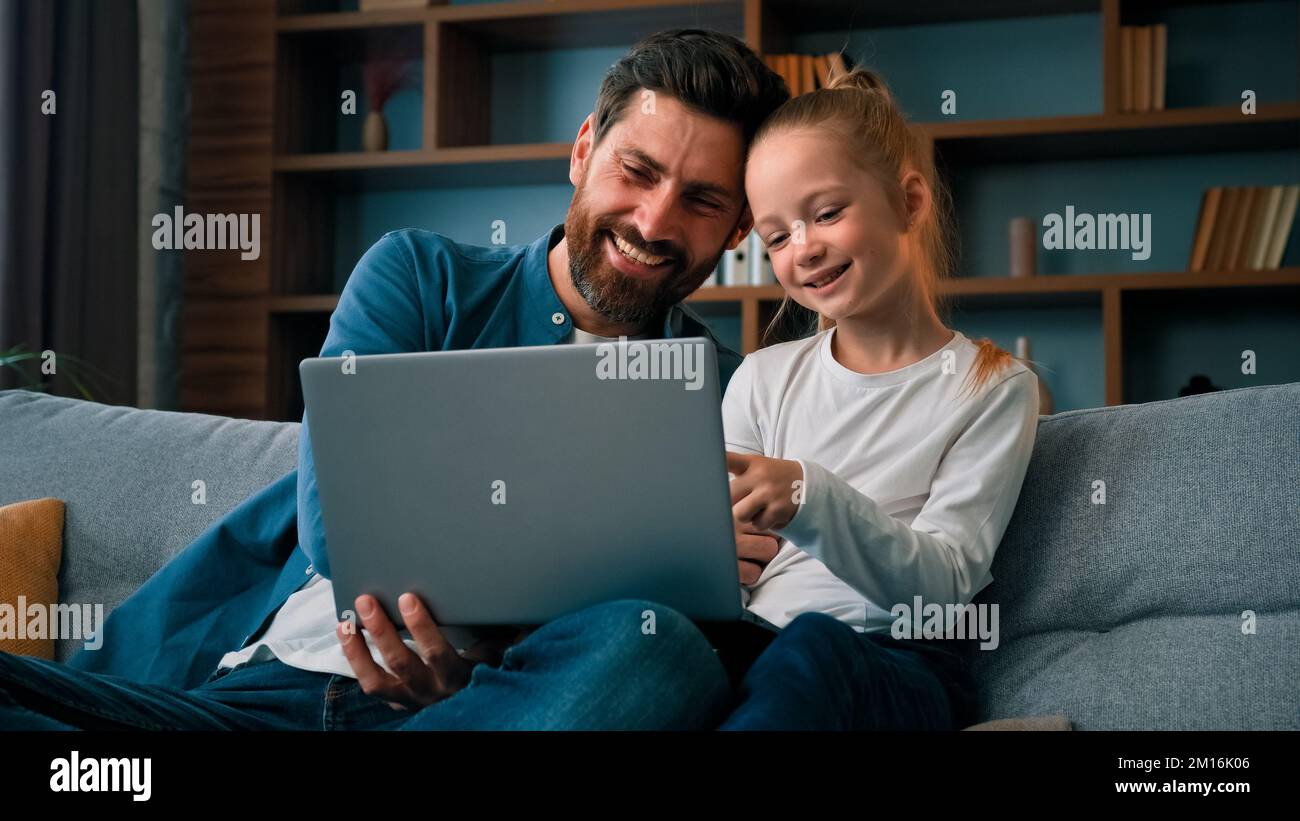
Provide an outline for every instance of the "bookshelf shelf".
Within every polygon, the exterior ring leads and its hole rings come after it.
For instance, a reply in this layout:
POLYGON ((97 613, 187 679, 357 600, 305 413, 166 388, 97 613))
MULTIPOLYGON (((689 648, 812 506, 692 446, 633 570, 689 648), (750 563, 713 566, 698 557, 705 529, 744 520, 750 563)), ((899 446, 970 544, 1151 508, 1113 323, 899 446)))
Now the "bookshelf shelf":
MULTIPOLYGON (((1212 0, 935 0, 925 3, 856 4, 837 0, 544 0, 458 4, 380 11, 319 11, 333 0, 277 0, 254 11, 222 0, 195 0, 193 46, 196 97, 204 110, 222 113, 238 158, 191 143, 191 191, 210 211, 261 211, 267 252, 259 262, 222 276, 207 258, 187 256, 188 300, 182 393, 207 412, 296 420, 301 414, 296 362, 318 351, 339 296, 329 293, 337 270, 356 262, 346 244, 336 246, 336 219, 348 212, 339 199, 353 193, 503 186, 568 184, 569 142, 492 144, 491 97, 525 80, 500 73, 497 56, 515 52, 626 46, 655 29, 692 26, 736 34, 762 55, 792 50, 800 34, 1093 13, 1099 20, 1096 63, 1102 92, 1098 114, 917 123, 932 137, 944 169, 981 169, 984 165, 1300 149, 1300 102, 1261 97, 1257 113, 1243 116, 1236 103, 1119 114, 1119 26, 1157 21, 1179 6, 1230 5, 1212 0), (372 153, 353 151, 338 114, 338 86, 374 50, 420 62, 420 131, 407 150, 372 153), (248 117, 236 124, 227 115, 236 99, 248 117), (214 385, 230 396, 228 407, 212 399, 214 385), (222 56, 238 41, 239 60, 222 56)), ((1273 271, 1122 273, 953 278, 941 284, 956 309, 1085 307, 1100 316, 1106 404, 1125 401, 1125 361, 1144 352, 1125 353, 1124 339, 1149 340, 1136 332, 1153 305, 1169 301, 1212 307, 1219 294, 1241 303, 1300 298, 1300 266, 1273 271)), ((742 349, 750 353, 784 292, 774 285, 703 288, 688 300, 708 316, 739 317, 742 349)))
MULTIPOLYGON (((1051 275, 1019 278, 1003 277, 972 277, 947 279, 940 283, 941 292, 959 299, 970 297, 991 297, 1035 295, 1048 297, 1067 294, 1091 294, 1099 297, 1107 290, 1132 291, 1170 291, 1293 286, 1300 287, 1300 266, 1273 271, 1239 271, 1206 273, 1170 272, 1139 274, 1117 273, 1113 274, 1051 275)), ((686 299, 688 303, 777 302, 784 298, 785 292, 779 285, 761 286, 722 286, 701 288, 686 299)), ((339 296, 328 294, 309 295, 286 295, 270 297, 267 305, 272 313, 332 312, 339 296)))
MULTIPOLYGON (((1248 118, 1231 106, 1144 113, 973 122, 918 124, 934 137, 938 149, 948 166, 990 162, 1023 162, 1241 150, 1300 149, 1300 103, 1262 105, 1258 113, 1248 118)), ((566 183, 571 143, 459 146, 413 151, 277 154, 271 162, 276 173, 330 176, 341 191, 406 189, 474 185, 566 183)))
POLYGON ((1235 105, 1173 109, 1155 112, 1106 114, 1026 119, 917 124, 934 138, 937 148, 948 162, 1032 161, 1239 150, 1300 149, 1300 101, 1260 105, 1256 114, 1244 115, 1235 105))

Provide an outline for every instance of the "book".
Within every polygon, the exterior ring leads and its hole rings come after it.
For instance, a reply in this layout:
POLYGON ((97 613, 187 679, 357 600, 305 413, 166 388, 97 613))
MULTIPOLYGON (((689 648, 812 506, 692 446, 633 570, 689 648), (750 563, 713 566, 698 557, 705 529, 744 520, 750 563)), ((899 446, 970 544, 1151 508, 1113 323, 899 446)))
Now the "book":
POLYGON ((776 280, 774 275, 770 258, 757 231, 751 231, 747 238, 748 250, 748 278, 746 284, 754 286, 775 284, 776 280))
POLYGON ((1240 247, 1234 247, 1235 253, 1226 266, 1229 270, 1238 271, 1247 270, 1249 260, 1252 254, 1255 237, 1264 218, 1264 212, 1269 191, 1268 187, 1253 187, 1251 190, 1250 207, 1246 216, 1243 221, 1240 247))
POLYGON ((814 58, 809 55, 800 55, 801 75, 801 87, 804 94, 812 91, 816 89, 815 78, 814 58))
POLYGON ((1247 232, 1246 227, 1259 189, 1254 187, 1247 187, 1242 190, 1227 237, 1227 245, 1221 262, 1220 270, 1233 271, 1237 270, 1236 264, 1247 232))
POLYGON ((1120 112, 1133 112, 1133 87, 1134 73, 1133 69, 1134 33, 1133 26, 1123 26, 1120 30, 1120 112))
POLYGON ((1167 54, 1167 24, 1159 24, 1153 27, 1152 70, 1152 100, 1151 111, 1165 111, 1166 72, 1167 54))
POLYGON ((792 97, 801 95, 801 92, 798 81, 799 77, 796 67, 795 55, 791 54, 784 54, 782 57, 782 74, 786 81, 792 97))
POLYGON ((1135 112, 1149 112, 1151 108, 1151 99, 1152 83, 1151 78, 1152 26, 1135 26, 1134 43, 1134 91, 1133 104, 1135 112))
POLYGON ((829 85, 830 73, 830 63, 828 55, 821 55, 814 58, 818 88, 825 88, 829 85))
POLYGON ((421 8, 432 4, 432 0, 359 0, 358 9, 363 12, 368 11, 398 9, 421 8))
POLYGON ((746 246, 743 241, 736 249, 729 249, 723 252, 718 271, 717 282, 718 286, 729 286, 738 284, 738 277, 744 276, 747 271, 746 246))
POLYGON ((1235 216, 1242 189, 1235 187, 1229 187, 1224 190, 1218 211, 1217 218, 1213 226, 1204 271, 1216 271, 1221 270, 1222 262, 1227 245, 1227 238, 1231 224, 1235 216))
POLYGON ((1264 265, 1264 270, 1278 270, 1280 266, 1296 215, 1297 205, 1300 201, 1300 184, 1286 185, 1282 195, 1278 214, 1271 231, 1272 235, 1264 265))
POLYGON ((1268 250, 1273 228, 1280 208, 1284 186, 1276 185, 1265 188, 1260 199, 1259 218, 1253 227, 1244 262, 1242 267, 1247 270, 1262 270, 1268 250))
POLYGON ((1203 196, 1200 213, 1194 237, 1189 267, 1189 271, 1196 272, 1204 270, 1210 238, 1215 222, 1224 188, 1220 187, 1213 187, 1206 191, 1203 196))

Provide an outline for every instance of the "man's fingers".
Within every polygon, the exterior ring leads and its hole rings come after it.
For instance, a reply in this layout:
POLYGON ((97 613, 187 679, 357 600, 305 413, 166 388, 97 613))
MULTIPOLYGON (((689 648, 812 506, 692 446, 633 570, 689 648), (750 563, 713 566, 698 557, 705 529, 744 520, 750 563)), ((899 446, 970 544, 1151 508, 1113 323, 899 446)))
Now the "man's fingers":
POLYGON ((348 661, 363 691, 369 694, 379 694, 388 692, 395 682, 389 674, 375 662, 367 646, 366 640, 359 630, 348 630, 344 628, 345 622, 340 622, 336 629, 345 657, 348 661))
POLYGON ((408 592, 399 597, 398 603, 406 628, 410 633, 424 659, 435 665, 450 655, 456 655, 455 649, 447 642, 426 608, 415 594, 408 592))
POLYGON ((742 560, 738 562, 739 568, 739 575, 741 584, 750 585, 756 583, 764 569, 754 562, 742 560))
POLYGON ((737 536, 737 546, 738 556, 742 559, 748 559, 761 564, 766 564, 774 559, 778 551, 778 541, 774 535, 742 533, 737 536))
POLYGON ((361 616, 364 627, 370 634, 370 639, 378 649, 392 675, 401 683, 407 685, 420 680, 430 672, 423 659, 414 653, 401 639, 399 634, 373 596, 365 594, 355 600, 356 610, 361 616))

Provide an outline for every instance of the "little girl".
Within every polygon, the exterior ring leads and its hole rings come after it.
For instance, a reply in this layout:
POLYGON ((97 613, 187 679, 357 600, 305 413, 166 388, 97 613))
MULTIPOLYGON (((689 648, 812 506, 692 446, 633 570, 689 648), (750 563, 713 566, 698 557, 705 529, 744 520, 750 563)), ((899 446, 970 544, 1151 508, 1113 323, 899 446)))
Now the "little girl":
POLYGON ((776 534, 780 551, 753 580, 762 562, 750 562, 749 609, 781 628, 743 676, 739 705, 722 728, 892 729, 959 728, 977 721, 970 672, 950 642, 896 637, 894 606, 965 605, 991 581, 990 564, 1016 503, 1034 443, 1039 405, 1036 375, 987 339, 974 342, 942 323, 936 281, 950 273, 948 202, 926 144, 914 136, 883 81, 867 70, 838 76, 827 88, 793 98, 762 124, 750 148, 745 182, 754 222, 786 295, 776 319, 791 311, 791 300, 821 318, 818 333, 749 354, 730 381, 722 407, 737 532, 776 534))

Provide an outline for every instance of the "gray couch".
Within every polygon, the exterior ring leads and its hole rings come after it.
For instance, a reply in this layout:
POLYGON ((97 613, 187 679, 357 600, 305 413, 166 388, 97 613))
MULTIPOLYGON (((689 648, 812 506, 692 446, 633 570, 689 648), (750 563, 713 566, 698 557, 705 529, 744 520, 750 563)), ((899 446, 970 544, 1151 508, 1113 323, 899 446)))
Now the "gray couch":
MULTIPOLYGON (((1061 714, 1077 729, 1300 729, 1300 383, 1243 389, 1148 404, 1072 411, 1041 418, 1036 446, 1019 502, 993 566, 994 581, 975 602, 999 605, 999 647, 971 652, 984 721, 1061 714), (1242 633, 1242 612, 1254 611, 1256 633, 1242 633), (1105 483, 1105 504, 1093 503, 1097 479, 1105 483)), ((19 391, 0 394, 0 504, 52 495, 67 502, 60 595, 62 601, 102 602, 111 610, 219 516, 295 466, 298 425, 110 406, 19 391), (192 504, 193 482, 206 484, 206 505, 192 504)), ((80 643, 67 639, 57 649, 61 661, 76 651, 80 643)))

